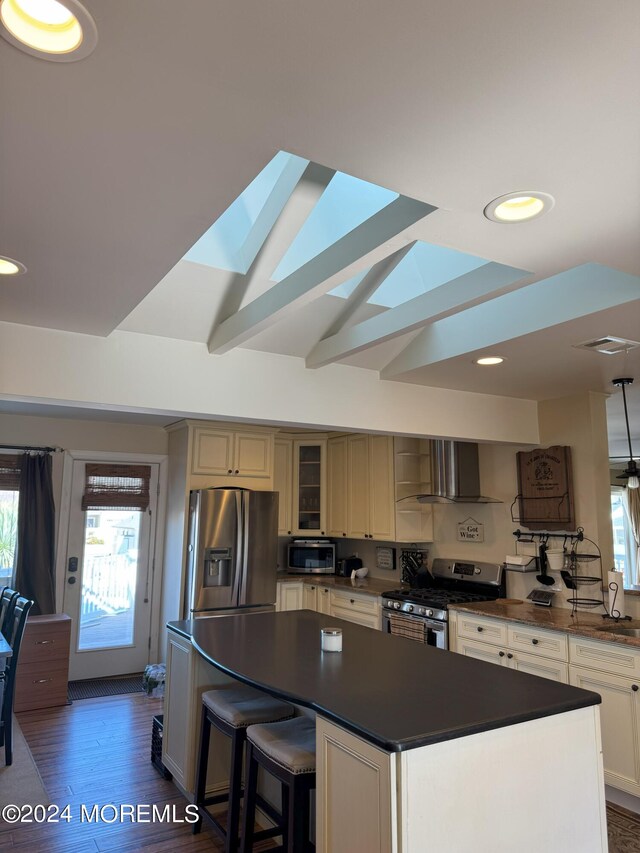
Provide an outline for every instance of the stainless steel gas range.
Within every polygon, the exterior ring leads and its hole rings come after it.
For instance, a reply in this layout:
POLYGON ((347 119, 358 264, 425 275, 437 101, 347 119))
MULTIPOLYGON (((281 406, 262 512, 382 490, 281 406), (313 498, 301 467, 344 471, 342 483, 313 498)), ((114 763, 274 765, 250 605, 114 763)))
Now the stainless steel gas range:
POLYGON ((423 578, 427 586, 391 590, 382 594, 382 629, 388 633, 404 636, 439 648, 448 649, 448 608, 449 604, 489 600, 506 597, 506 585, 504 569, 498 564, 436 558, 433 562, 430 576, 423 578))

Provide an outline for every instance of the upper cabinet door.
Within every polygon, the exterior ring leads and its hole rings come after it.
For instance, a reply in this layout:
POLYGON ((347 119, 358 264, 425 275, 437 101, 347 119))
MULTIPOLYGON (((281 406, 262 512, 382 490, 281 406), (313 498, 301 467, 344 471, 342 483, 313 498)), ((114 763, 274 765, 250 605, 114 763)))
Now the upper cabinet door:
POLYGON ((392 436, 376 435, 369 435, 369 533, 372 538, 379 541, 395 541, 395 513, 394 448, 392 436))
POLYGON ((235 437, 235 461, 234 474, 250 477, 272 477, 274 438, 272 434, 245 432, 236 432, 235 437))
POLYGON ((234 432, 230 430, 218 430, 196 427, 194 431, 193 443, 192 474, 224 476, 232 474, 234 469, 234 432))
POLYGON ((193 441, 192 474, 226 477, 230 476, 237 477, 268 478, 272 477, 273 461, 273 434, 260 432, 240 432, 233 430, 221 430, 202 427, 195 427, 193 441))
POLYGON ((292 534, 292 457, 293 449, 291 440, 276 438, 274 444, 274 490, 279 493, 278 535, 287 536, 292 534))
POLYGON ((328 439, 327 460, 328 500, 327 515, 327 535, 334 537, 346 537, 348 529, 347 506, 347 485, 348 481, 347 460, 347 436, 340 436, 328 439))
POLYGON ((347 437, 347 454, 348 476, 347 502, 348 536, 352 538, 369 538, 369 491, 370 487, 369 478, 369 436, 365 435, 355 434, 347 437))
POLYGON ((293 443, 294 468, 293 473, 293 525, 296 533, 307 535, 325 535, 326 515, 326 459, 327 443, 326 439, 317 440, 309 439, 300 440, 296 439, 293 443))

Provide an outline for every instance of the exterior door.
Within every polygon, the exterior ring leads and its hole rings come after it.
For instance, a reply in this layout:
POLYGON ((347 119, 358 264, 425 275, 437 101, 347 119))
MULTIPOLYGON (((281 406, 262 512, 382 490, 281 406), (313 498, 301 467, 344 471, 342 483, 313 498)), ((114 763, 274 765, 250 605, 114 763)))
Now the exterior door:
POLYGON ((77 680, 141 672, 149 661, 153 561, 152 544, 155 540, 155 531, 159 465, 150 464, 149 505, 147 511, 105 507, 83 510, 82 503, 86 480, 86 461, 74 460, 73 467, 63 609, 72 619, 70 666, 70 680, 77 680))

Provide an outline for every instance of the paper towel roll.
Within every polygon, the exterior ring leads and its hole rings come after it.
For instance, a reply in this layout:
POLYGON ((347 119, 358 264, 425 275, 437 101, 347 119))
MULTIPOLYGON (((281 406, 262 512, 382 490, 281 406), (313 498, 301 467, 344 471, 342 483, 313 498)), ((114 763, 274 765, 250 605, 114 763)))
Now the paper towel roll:
POLYGON ((609 614, 617 618, 621 618, 625 616, 624 586, 623 585, 624 577, 622 571, 610 570, 608 574, 609 600, 609 614))

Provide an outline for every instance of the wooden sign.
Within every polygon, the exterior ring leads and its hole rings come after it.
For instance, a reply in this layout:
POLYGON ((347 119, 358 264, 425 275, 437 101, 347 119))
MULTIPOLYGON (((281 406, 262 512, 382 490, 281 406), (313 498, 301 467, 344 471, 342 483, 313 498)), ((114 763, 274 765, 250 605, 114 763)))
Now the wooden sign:
POLYGON ((559 530, 574 531, 575 527, 571 459, 571 448, 567 446, 553 446, 549 448, 517 453, 518 494, 520 523, 532 530, 559 530))
POLYGON ((484 524, 478 522, 470 517, 457 524, 457 541, 484 542, 484 524))

